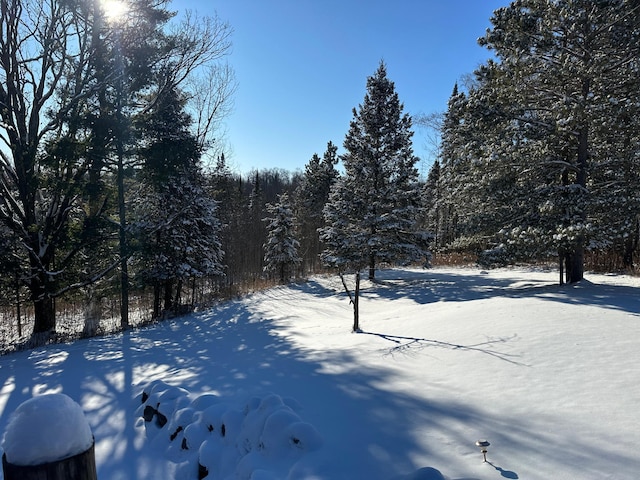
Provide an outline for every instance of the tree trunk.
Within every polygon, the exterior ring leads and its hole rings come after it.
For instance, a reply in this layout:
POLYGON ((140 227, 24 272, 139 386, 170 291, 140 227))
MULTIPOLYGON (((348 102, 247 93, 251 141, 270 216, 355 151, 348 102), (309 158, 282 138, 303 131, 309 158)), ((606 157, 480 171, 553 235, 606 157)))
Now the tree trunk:
POLYGON ((625 240, 624 245, 622 258, 623 264, 623 268, 628 269, 633 269, 634 264, 633 261, 633 256, 635 249, 634 242, 629 240, 625 240))
POLYGON ((348 287, 342 272, 339 272, 339 275, 344 288, 349 298, 350 302, 353 306, 354 318, 352 332, 360 332, 359 323, 359 301, 360 279, 360 270, 357 270, 355 274, 355 290, 353 296, 348 287))
POLYGON ((87 294, 85 300, 83 337, 91 337, 95 336, 99 327, 102 314, 102 308, 101 301, 94 285, 88 287, 87 294))
MULTIPOLYGON (((118 80, 117 85, 115 142, 117 162, 118 214, 119 220, 119 246, 121 278, 120 277, 121 297, 121 328, 124 330, 129 327, 129 286, 128 263, 128 252, 125 192, 125 166, 124 137, 125 131, 123 111, 124 96, 124 85, 122 81, 124 70, 122 52, 118 45, 116 49, 116 72, 118 80)), ((120 36, 120 31, 116 28, 116 34, 120 36)), ((119 36, 115 41, 119 43, 120 39, 119 36)))
POLYGON ((359 301, 360 279, 360 271, 358 270, 355 275, 355 288, 353 300, 354 320, 353 328, 353 332, 360 332, 359 321, 359 301))
POLYGON ((22 332, 21 311, 20 282, 20 278, 18 273, 16 272, 15 278, 16 306, 16 316, 17 320, 18 336, 22 338, 22 332))
POLYGON ((33 335, 49 332, 54 332, 56 324, 55 305, 54 298, 45 296, 43 297, 39 297, 34 300, 34 320, 33 335))
POLYGON ((640 220, 637 220, 635 228, 633 234, 628 237, 624 242, 623 253, 623 267, 626 269, 634 269, 634 254, 638 247, 640 240, 640 220))
POLYGON ((56 315, 54 298, 52 294, 55 290, 55 287, 50 280, 48 272, 50 269, 47 263, 41 263, 39 259, 30 258, 32 274, 29 284, 29 288, 34 307, 34 321, 33 334, 40 334, 54 331, 56 326, 56 315))
MULTIPOLYGON (((120 274, 121 300, 121 307, 120 311, 121 317, 121 328, 126 330, 129 326, 129 287, 128 264, 128 253, 126 231, 126 212, 124 188, 124 160, 121 145, 119 145, 118 150, 117 180, 118 188, 119 233, 120 274)), ((120 139, 117 144, 121 144, 120 139)))
POLYGON ((160 316, 160 300, 161 286, 160 284, 157 280, 154 284, 154 288, 153 309, 152 318, 157 320, 160 316))
POLYGON ((565 254, 563 250, 559 250, 559 285, 563 285, 565 280, 564 277, 564 268, 565 254))
POLYGON ((173 305, 177 313, 179 307, 181 303, 181 298, 183 283, 182 279, 178 279, 176 287, 175 299, 173 303, 173 305))
MULTIPOLYGON (((585 119, 585 122, 580 129, 578 135, 577 169, 576 178, 576 183, 581 187, 586 190, 587 186, 587 172, 589 153, 589 126, 585 119)), ((584 276, 584 240, 579 238, 572 252, 568 252, 566 261, 567 271, 567 283, 575 283, 581 281, 584 276)), ((589 77, 582 78, 582 92, 585 102, 587 102, 590 92, 591 81, 589 77)), ((583 211, 581 220, 585 221, 585 214, 583 211)))
POLYGON ((369 268, 368 279, 372 281, 375 280, 375 271, 376 263, 375 254, 371 253, 369 257, 369 268))
POLYGON ((164 304, 163 309, 168 312, 173 308, 173 280, 166 280, 164 287, 165 287, 164 294, 164 304))
POLYGON ((584 246, 578 245, 573 252, 571 252, 566 255, 566 279, 567 283, 575 283, 581 281, 584 277, 584 246))

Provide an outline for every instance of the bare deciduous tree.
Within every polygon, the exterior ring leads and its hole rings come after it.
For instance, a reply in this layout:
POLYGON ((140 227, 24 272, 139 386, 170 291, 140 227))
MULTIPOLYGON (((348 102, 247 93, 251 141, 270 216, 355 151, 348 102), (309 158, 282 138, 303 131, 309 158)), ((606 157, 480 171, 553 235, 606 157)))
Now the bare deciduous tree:
POLYGON ((90 93, 92 80, 88 65, 90 46, 86 19, 69 4, 52 0, 2 0, 0 10, 0 134, 3 147, 0 153, 0 219, 16 236, 28 261, 21 273, 22 280, 29 289, 35 312, 34 334, 55 329, 55 314, 54 299, 59 289, 60 268, 69 257, 56 258, 56 249, 65 238, 69 218, 77 204, 78 186, 88 169, 86 158, 65 154, 58 148, 44 148, 57 140, 68 139, 64 148, 75 148, 74 133, 63 127, 63 119, 73 113, 90 93))

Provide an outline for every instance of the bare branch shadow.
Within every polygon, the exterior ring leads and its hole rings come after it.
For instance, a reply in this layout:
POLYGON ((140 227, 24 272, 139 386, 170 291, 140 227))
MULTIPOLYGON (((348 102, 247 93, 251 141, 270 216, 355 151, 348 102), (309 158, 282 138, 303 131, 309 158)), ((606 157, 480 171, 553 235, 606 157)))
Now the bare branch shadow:
POLYGON ((431 339, 392 335, 374 332, 360 331, 360 333, 379 337, 392 342, 397 345, 387 350, 387 355, 392 355, 396 353, 413 350, 420 350, 424 348, 434 346, 453 350, 472 351, 488 355, 518 366, 531 366, 514 359, 520 356, 498 351, 492 347, 498 344, 503 344, 515 339, 518 335, 514 335, 507 337, 501 337, 493 339, 488 339, 484 342, 467 345, 458 344, 431 339))

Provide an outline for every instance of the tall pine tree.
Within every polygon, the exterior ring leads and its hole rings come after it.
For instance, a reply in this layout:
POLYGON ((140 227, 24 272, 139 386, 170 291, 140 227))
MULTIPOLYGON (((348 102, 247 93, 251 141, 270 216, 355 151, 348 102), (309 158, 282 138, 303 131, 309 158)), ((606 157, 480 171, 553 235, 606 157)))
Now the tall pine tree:
POLYGON ((296 215, 298 223, 298 229, 301 246, 301 253, 307 271, 314 271, 317 265, 322 248, 318 231, 325 225, 323 214, 323 209, 329 198, 329 193, 339 174, 335 167, 338 161, 337 146, 330 141, 322 158, 315 153, 307 164, 301 183, 295 192, 296 215))
POLYGON ((216 202, 207 195, 200 169, 200 149, 195 136, 190 132, 191 118, 184 112, 185 100, 177 89, 167 89, 157 100, 151 110, 136 120, 141 133, 139 154, 144 163, 141 175, 146 187, 146 194, 139 206, 137 227, 142 256, 142 275, 154 285, 154 317, 159 316, 161 295, 164 299, 164 311, 173 311, 180 305, 184 280, 207 276, 218 276, 223 274, 223 253, 219 239, 220 223, 216 215, 216 202))
POLYGON ((323 230, 323 239, 326 243, 325 259, 336 259, 344 252, 358 250, 358 268, 362 268, 364 260, 369 268, 368 279, 374 279, 377 266, 381 263, 386 264, 415 261, 427 254, 423 239, 417 230, 417 223, 420 207, 420 194, 418 187, 417 157, 413 155, 411 121, 410 115, 403 113, 403 105, 400 101, 393 82, 388 79, 385 63, 381 62, 375 74, 367 79, 367 91, 363 103, 353 111, 353 118, 344 142, 346 152, 342 157, 345 172, 344 177, 335 187, 325 210, 325 219, 328 225, 323 230))
POLYGON ((632 116, 638 102, 638 59, 640 55, 640 10, 636 3, 616 0, 518 0, 495 12, 491 20, 493 26, 479 42, 495 52, 496 58, 478 70, 479 85, 468 97, 466 127, 484 135, 471 165, 477 174, 468 178, 478 193, 474 198, 481 214, 501 216, 503 244, 515 255, 530 256, 557 251, 568 282, 576 282, 583 278, 585 249, 595 237, 592 220, 601 221, 605 217, 593 215, 608 202, 629 198, 616 211, 627 219, 617 230, 636 230, 633 212, 636 194, 629 183, 625 186, 620 183, 622 171, 633 172, 631 160, 634 156, 633 137, 632 116), (610 196, 610 186, 615 186, 616 196, 610 196), (616 132, 618 122, 624 126, 616 132))
POLYGON ((376 269, 380 264, 390 265, 415 261, 426 256, 426 236, 419 231, 417 222, 420 212, 420 193, 418 185, 417 158, 413 155, 411 121, 410 115, 404 113, 394 83, 387 78, 386 66, 382 61, 375 74, 367 79, 367 91, 363 103, 353 111, 353 118, 344 142, 346 152, 342 157, 345 173, 332 187, 324 212, 326 226, 321 229, 321 238, 325 246, 321 256, 325 264, 338 268, 341 275, 349 271, 355 273, 356 279, 354 296, 343 282, 354 306, 354 331, 359 331, 359 286, 361 269, 368 268, 368 278, 374 281, 376 269))

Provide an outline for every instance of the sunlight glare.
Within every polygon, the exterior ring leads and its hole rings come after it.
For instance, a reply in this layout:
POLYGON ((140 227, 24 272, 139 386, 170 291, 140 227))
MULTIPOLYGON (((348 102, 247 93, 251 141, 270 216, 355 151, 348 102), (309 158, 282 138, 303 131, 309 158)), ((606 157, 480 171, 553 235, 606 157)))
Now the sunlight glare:
POLYGON ((101 0, 102 8, 106 19, 110 22, 116 22, 120 20, 127 12, 129 8, 127 4, 124 0, 101 0))

